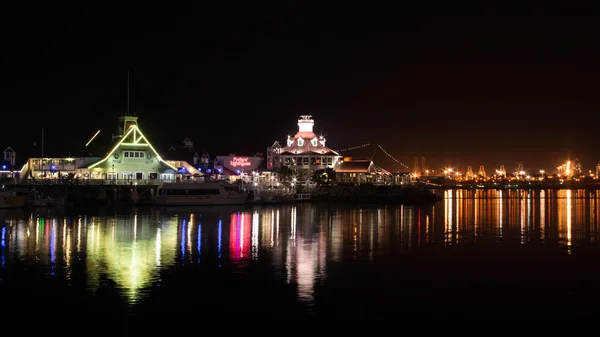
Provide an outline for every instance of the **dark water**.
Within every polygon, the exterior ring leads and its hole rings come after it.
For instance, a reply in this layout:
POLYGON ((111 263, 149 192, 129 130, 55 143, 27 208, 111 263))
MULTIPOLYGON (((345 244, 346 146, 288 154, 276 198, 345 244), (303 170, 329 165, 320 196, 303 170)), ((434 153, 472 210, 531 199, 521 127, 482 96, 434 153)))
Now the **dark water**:
POLYGON ((584 191, 487 191, 483 192, 449 191, 440 203, 419 207, 407 206, 289 205, 245 207, 103 209, 75 210, 0 211, 0 309, 5 320, 36 314, 53 322, 94 322, 100 317, 111 322, 139 322, 146 325, 155 320, 205 320, 235 317, 246 319, 386 319, 408 321, 426 318, 433 321, 521 321, 544 320, 562 322, 593 319, 599 312, 600 260, 598 195, 584 191))

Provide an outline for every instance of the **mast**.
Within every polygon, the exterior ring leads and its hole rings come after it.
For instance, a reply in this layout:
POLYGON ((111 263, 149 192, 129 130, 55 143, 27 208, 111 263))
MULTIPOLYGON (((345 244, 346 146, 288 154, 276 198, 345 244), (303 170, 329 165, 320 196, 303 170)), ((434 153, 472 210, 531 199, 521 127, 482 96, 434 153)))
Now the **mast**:
POLYGON ((41 141, 41 155, 43 161, 44 155, 44 128, 42 128, 41 133, 42 138, 41 141))
POLYGON ((129 115, 130 109, 130 91, 130 70, 128 70, 127 77, 127 108, 126 112, 128 116, 129 115))

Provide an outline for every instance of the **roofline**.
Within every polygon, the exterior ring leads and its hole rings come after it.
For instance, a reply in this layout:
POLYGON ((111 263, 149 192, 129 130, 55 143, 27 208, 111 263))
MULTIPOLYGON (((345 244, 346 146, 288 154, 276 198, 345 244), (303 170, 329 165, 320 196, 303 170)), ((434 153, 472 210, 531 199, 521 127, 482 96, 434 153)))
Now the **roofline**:
POLYGON ((114 153, 117 148, 123 144, 125 139, 135 130, 137 129, 141 135, 141 139, 145 140, 148 146, 157 155, 157 159, 162 162, 169 167, 177 171, 177 168, 176 168, 162 159, 160 155, 154 148, 141 131, 137 125, 131 125, 128 130, 117 144, 115 144, 105 157, 105 158, 86 166, 89 170, 109 159, 112 154, 114 153))

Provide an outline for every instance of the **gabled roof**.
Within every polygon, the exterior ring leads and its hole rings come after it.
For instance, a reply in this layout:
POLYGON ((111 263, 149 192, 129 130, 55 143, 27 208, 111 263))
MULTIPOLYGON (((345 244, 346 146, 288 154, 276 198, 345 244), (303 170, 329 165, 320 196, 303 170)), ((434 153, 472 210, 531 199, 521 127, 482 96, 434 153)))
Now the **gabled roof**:
POLYGON ((318 154, 333 155, 340 156, 337 152, 329 148, 324 145, 324 139, 317 137, 314 133, 300 132, 292 139, 292 143, 288 146, 282 148, 279 154, 318 154))
POLYGON ((341 173, 363 173, 375 175, 392 175, 390 172, 376 165, 370 160, 350 160, 346 161, 340 162, 336 164, 335 171, 341 173))
POLYGON ((104 158, 87 166, 87 168, 92 168, 100 164, 109 159, 112 155, 119 147, 123 145, 142 146, 148 146, 154 153, 157 159, 172 169, 177 170, 176 168, 161 158, 160 154, 154 149, 150 143, 139 129, 137 125, 133 124, 129 128, 123 136, 120 141, 116 143, 106 155, 104 158))
POLYGON ((164 151, 165 156, 165 160, 176 161, 182 161, 180 160, 186 161, 189 163, 193 163, 194 156, 198 155, 198 159, 200 158, 199 154, 191 148, 187 148, 183 146, 171 146, 165 153, 164 151))
POLYGON ((337 162, 335 169, 336 172, 345 173, 368 173, 372 164, 372 160, 351 160, 349 161, 337 162))
POLYGON ((376 174, 383 175, 393 175, 392 173, 376 165, 373 165, 372 168, 375 172, 376 174))
MULTIPOLYGON (((16 153, 16 152, 11 146, 7 146, 6 150, 2 152, 8 152, 12 152, 11 151, 15 153, 15 164, 12 168, 13 171, 18 171, 22 170, 22 169, 29 159, 26 154, 20 155, 22 154, 16 153)), ((3 153, 0 157, 0 171, 10 171, 11 167, 10 166, 11 163, 8 161, 4 161, 4 157, 3 153), (6 165, 6 169, 2 168, 6 165)))

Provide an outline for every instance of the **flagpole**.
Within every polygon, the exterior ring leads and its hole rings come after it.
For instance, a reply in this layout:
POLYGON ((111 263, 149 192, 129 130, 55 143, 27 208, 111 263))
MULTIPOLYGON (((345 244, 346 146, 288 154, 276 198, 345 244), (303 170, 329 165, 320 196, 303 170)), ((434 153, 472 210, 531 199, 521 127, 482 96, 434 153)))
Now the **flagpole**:
POLYGON ((44 128, 42 128, 41 133, 42 131, 41 147, 41 155, 43 161, 44 155, 44 128))
POLYGON ((130 70, 128 70, 127 77, 127 111, 126 111, 128 116, 129 114, 130 104, 130 100, 129 96, 130 96, 129 92, 130 88, 130 70))

